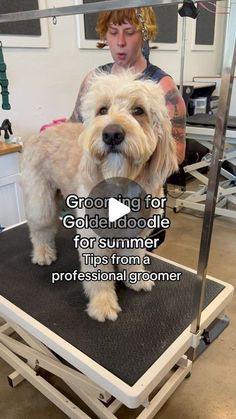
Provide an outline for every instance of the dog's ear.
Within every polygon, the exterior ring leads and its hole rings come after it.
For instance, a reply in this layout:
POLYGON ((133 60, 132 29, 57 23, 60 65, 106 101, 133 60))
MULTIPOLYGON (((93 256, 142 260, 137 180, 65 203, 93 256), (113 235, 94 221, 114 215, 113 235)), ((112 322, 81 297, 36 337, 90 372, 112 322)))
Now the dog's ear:
POLYGON ((155 149, 148 163, 149 178, 152 184, 163 185, 168 177, 174 172, 178 170, 177 154, 175 141, 172 135, 172 125, 168 115, 160 121, 155 121, 155 129, 157 137, 157 144, 155 149))

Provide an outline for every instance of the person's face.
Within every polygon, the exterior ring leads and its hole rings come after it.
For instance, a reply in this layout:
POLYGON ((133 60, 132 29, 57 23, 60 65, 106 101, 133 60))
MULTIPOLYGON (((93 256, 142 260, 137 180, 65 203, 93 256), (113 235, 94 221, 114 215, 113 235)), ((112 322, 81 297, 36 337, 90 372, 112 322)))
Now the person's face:
POLYGON ((111 22, 110 21, 106 35, 107 44, 111 52, 112 57, 115 63, 122 67, 134 66, 135 64, 142 55, 141 49, 143 43, 141 33, 136 30, 136 28, 127 21, 120 25, 116 25, 111 22))

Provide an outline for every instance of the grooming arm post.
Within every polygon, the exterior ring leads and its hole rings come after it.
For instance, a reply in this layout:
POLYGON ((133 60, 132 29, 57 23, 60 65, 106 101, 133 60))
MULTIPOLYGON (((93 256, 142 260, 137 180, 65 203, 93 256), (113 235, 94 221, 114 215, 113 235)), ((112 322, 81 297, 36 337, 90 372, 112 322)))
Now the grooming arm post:
POLYGON ((216 118, 216 126, 212 153, 212 157, 209 174, 209 178, 202 232, 197 273, 198 279, 202 282, 201 292, 199 296, 199 305, 198 313, 191 326, 192 333, 196 334, 199 328, 201 313, 203 305, 206 285, 206 273, 209 255, 215 208, 222 160, 223 156, 228 117, 235 69, 236 59, 236 48, 235 25, 232 21, 232 16, 231 14, 230 30, 225 42, 226 47, 225 62, 221 86, 218 112, 216 118))

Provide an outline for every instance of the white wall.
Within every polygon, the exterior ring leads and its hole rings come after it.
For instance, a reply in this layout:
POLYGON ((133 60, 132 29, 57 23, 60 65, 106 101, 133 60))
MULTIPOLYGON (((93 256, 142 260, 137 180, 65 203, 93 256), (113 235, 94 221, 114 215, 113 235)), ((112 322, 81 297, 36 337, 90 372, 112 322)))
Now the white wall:
MULTIPOLYGON (((88 71, 104 63, 111 61, 109 51, 93 50, 81 50, 77 47, 76 16, 68 16, 57 19, 57 26, 53 25, 52 20, 48 18, 49 40, 49 49, 19 48, 4 48, 4 55, 8 73, 11 110, 7 111, 0 110, 0 121, 8 117, 12 123, 14 133, 24 137, 39 130, 42 125, 60 117, 69 117, 73 109, 81 81, 88 71)), ((185 80, 190 81, 195 76, 203 76, 220 74, 223 43, 224 23, 225 17, 220 14, 217 18, 217 29, 216 48, 212 51, 191 51, 191 33, 192 19, 187 19, 186 55, 185 68, 185 80)), ((151 53, 151 61, 173 76, 175 80, 179 82, 180 63, 181 51, 166 51, 158 50, 151 53)), ((47 7, 56 7, 72 5, 74 1, 58 0, 47 0, 47 7)), ((182 21, 180 18, 180 42, 181 40, 181 27, 182 21)))

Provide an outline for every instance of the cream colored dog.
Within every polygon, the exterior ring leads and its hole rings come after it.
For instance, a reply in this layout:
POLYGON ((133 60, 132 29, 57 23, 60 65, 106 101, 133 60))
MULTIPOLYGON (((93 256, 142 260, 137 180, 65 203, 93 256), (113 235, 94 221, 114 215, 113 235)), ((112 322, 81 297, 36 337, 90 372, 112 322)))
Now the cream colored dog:
MULTIPOLYGON (((28 140, 25 145, 22 177, 26 211, 33 248, 32 262, 47 266, 56 259, 55 240, 59 212, 56 197, 59 189, 63 196, 73 193, 86 198, 95 185, 104 179, 112 177, 124 177, 136 181, 148 193, 158 198, 163 195, 162 186, 168 176, 177 169, 176 146, 171 134, 171 124, 161 88, 152 81, 138 79, 130 72, 125 72, 119 75, 98 74, 93 77, 86 93, 82 99, 81 108, 84 124, 67 123, 48 129, 28 140)), ((87 311, 90 316, 100 321, 107 319, 115 320, 120 309, 113 281, 84 281, 83 286, 89 301, 87 311)), ((147 290, 152 289, 153 281, 140 281, 131 285, 127 280, 126 285, 138 291, 142 289, 147 290)), ((81 271, 96 271, 95 267, 86 265, 81 261, 81 271)), ((80 231, 80 236, 95 236, 91 230, 80 231)), ((124 268, 131 271, 145 269, 139 265, 124 268)), ((93 254, 110 254, 96 247, 93 254)), ((110 272, 114 267, 106 264, 102 269, 110 272)), ((139 253, 141 257, 146 253, 142 249, 139 253)), ((145 231, 146 236, 150 232, 145 231)))

